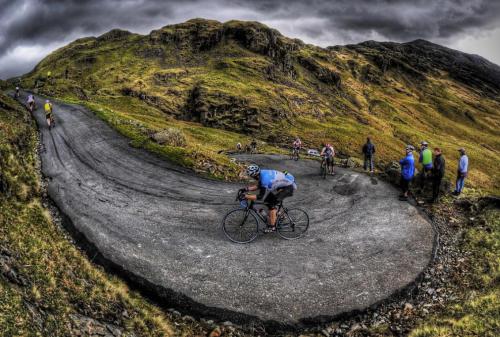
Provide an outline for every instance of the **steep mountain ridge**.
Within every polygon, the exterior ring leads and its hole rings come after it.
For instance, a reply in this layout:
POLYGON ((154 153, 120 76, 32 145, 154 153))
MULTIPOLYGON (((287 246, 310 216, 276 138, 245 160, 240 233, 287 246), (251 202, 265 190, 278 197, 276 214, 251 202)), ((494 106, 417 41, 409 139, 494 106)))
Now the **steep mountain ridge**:
MULTIPOLYGON (((470 150, 472 166, 471 179, 475 185, 500 190, 499 177, 494 168, 500 157, 500 67, 478 56, 466 54, 422 40, 404 43, 366 41, 362 44, 322 48, 306 44, 299 40, 287 38, 277 31, 257 22, 230 21, 223 23, 211 20, 194 19, 180 24, 165 26, 144 36, 116 29, 100 36, 80 39, 54 52, 39 63, 33 71, 22 77, 23 87, 35 87, 44 94, 81 101, 107 111, 108 121, 124 133, 148 143, 152 134, 168 127, 179 128, 187 138, 187 147, 181 148, 165 145, 168 151, 192 157, 200 154, 200 148, 207 152, 204 158, 210 161, 229 162, 215 155, 220 149, 229 148, 240 137, 244 140, 250 135, 273 145, 287 145, 295 135, 300 135, 308 146, 319 146, 322 141, 332 141, 342 155, 359 156, 359 149, 366 135, 372 135, 378 145, 378 159, 386 162, 400 156, 402 147, 407 143, 415 144, 424 139, 443 148, 450 159, 456 158, 456 147, 464 146, 470 150), (52 79, 46 79, 48 70, 52 72, 52 79)), ((454 164, 450 164, 448 175, 452 174, 454 164)))
POLYGON ((356 45, 349 45, 348 47, 373 59, 374 62, 384 71, 391 67, 398 66, 402 62, 412 66, 415 70, 430 74, 437 74, 436 70, 446 71, 453 78, 465 84, 478 89, 492 97, 498 96, 500 92, 500 67, 479 56, 461 52, 435 44, 425 40, 420 39, 410 42, 402 43, 367 41, 356 45), (374 50, 384 55, 374 54, 374 50))

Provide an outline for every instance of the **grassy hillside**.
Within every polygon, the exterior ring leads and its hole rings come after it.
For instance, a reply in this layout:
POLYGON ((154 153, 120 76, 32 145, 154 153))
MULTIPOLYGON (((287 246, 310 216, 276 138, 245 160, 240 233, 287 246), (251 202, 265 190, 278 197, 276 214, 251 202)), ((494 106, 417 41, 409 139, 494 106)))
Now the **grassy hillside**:
POLYGON ((234 148, 236 141, 247 143, 253 137, 273 146, 289 145, 294 135, 300 135, 308 146, 318 147, 322 141, 332 142, 343 155, 358 156, 366 135, 371 135, 378 147, 377 160, 385 162, 401 158, 404 144, 411 143, 416 145, 422 140, 443 148, 448 161, 448 176, 455 174, 458 147, 467 147, 471 165, 469 184, 490 191, 500 192, 500 177, 497 168, 500 157, 500 68, 481 58, 457 52, 421 40, 403 44, 368 42, 363 44, 323 49, 284 37, 278 32, 259 23, 232 21, 225 23, 196 19, 181 24, 164 27, 147 35, 140 35, 118 30, 111 31, 101 36, 80 39, 46 57, 33 71, 22 77, 23 87, 36 87, 40 92, 69 100, 85 102, 120 131, 134 139, 134 143, 164 154, 180 164, 209 172, 216 176, 232 178, 238 175, 239 168, 218 151, 234 148), (180 130, 186 141, 181 145, 170 142, 158 145, 153 139, 153 134, 167 128, 180 130))
POLYGON ((119 329, 124 336, 189 336, 206 334, 198 324, 183 322, 178 318, 176 324, 171 316, 159 310, 127 287, 122 281, 108 275, 91 263, 67 238, 51 217, 47 208, 43 206, 41 184, 37 166, 36 144, 36 128, 29 114, 11 99, 0 93, 0 336, 67 336, 92 335, 102 330, 111 333, 113 329, 119 329))
POLYGON ((476 226, 467 228, 464 232, 464 241, 462 249, 469 255, 465 262, 469 273, 461 281, 466 287, 462 291, 460 300, 450 303, 437 314, 428 318, 418 326, 410 333, 410 337, 453 336, 475 336, 492 337, 497 336, 500 328, 500 212, 498 208, 488 208, 481 211, 476 220, 476 226))

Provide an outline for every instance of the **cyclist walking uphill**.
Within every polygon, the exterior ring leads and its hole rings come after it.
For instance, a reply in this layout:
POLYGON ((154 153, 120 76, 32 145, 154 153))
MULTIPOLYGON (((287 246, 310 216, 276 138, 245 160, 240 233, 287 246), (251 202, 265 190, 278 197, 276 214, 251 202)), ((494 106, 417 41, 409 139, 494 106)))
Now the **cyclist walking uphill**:
POLYGON ((370 169, 370 173, 374 173, 374 162, 375 146, 372 142, 370 137, 367 137, 367 142, 363 145, 362 152, 364 156, 364 168, 365 172, 369 168, 370 169))
POLYGON ((327 143, 323 148, 321 151, 320 156, 323 157, 322 166, 325 165, 325 169, 327 170, 329 174, 333 174, 334 168, 334 160, 335 152, 333 147, 331 144, 327 143))
POLYGON ((240 190, 244 195, 244 199, 251 201, 262 200, 269 210, 268 215, 268 220, 266 232, 275 231, 276 227, 277 213, 277 206, 286 198, 292 196, 297 187, 295 183, 295 178, 287 172, 282 172, 275 170, 261 170, 258 165, 252 164, 246 170, 247 175, 258 181, 257 184, 250 185, 240 190), (254 191, 259 191, 259 194, 248 194, 248 192, 252 192, 254 191))
POLYGON ((53 110, 53 106, 51 102, 47 99, 45 103, 44 107, 47 123, 49 127, 49 131, 54 125, 53 110))

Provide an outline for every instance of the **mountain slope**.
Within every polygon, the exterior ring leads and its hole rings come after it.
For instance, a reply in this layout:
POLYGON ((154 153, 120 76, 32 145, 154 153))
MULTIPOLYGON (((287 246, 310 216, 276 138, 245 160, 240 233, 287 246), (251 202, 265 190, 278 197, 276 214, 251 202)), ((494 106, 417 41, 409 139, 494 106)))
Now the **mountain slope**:
POLYGON ((167 128, 179 129, 186 141, 184 146, 154 144, 155 149, 184 165, 193 166, 220 176, 237 176, 238 168, 217 151, 234 147, 236 141, 249 142, 251 136, 272 145, 289 145, 294 135, 300 135, 308 146, 318 147, 322 141, 332 142, 343 155, 357 156, 366 136, 371 134, 377 145, 377 157, 382 163, 399 158, 404 144, 411 143, 416 145, 423 139, 443 148, 448 159, 448 177, 454 173, 458 146, 468 148, 471 161, 470 183, 491 191, 500 191, 500 180, 496 169, 500 156, 500 71, 499 67, 478 56, 469 55, 420 40, 402 44, 370 42, 324 49, 282 36, 279 32, 256 22, 219 22, 195 18, 182 24, 167 26, 143 36, 116 29, 98 37, 80 39, 46 57, 33 71, 22 77, 23 87, 37 87, 40 92, 68 99, 84 101, 115 127, 132 138, 137 146, 153 147, 155 133, 167 128), (48 70, 52 72, 52 79, 46 79, 48 70))

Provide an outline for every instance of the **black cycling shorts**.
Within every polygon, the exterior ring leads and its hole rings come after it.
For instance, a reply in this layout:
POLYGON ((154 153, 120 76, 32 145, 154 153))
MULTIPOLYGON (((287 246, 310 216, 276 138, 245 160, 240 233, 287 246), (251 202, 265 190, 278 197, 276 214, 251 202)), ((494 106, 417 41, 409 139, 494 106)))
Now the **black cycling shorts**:
POLYGON ((286 198, 292 196, 294 191, 293 185, 291 185, 278 189, 276 193, 277 194, 271 193, 270 192, 264 201, 264 204, 269 208, 274 208, 281 202, 286 198))

